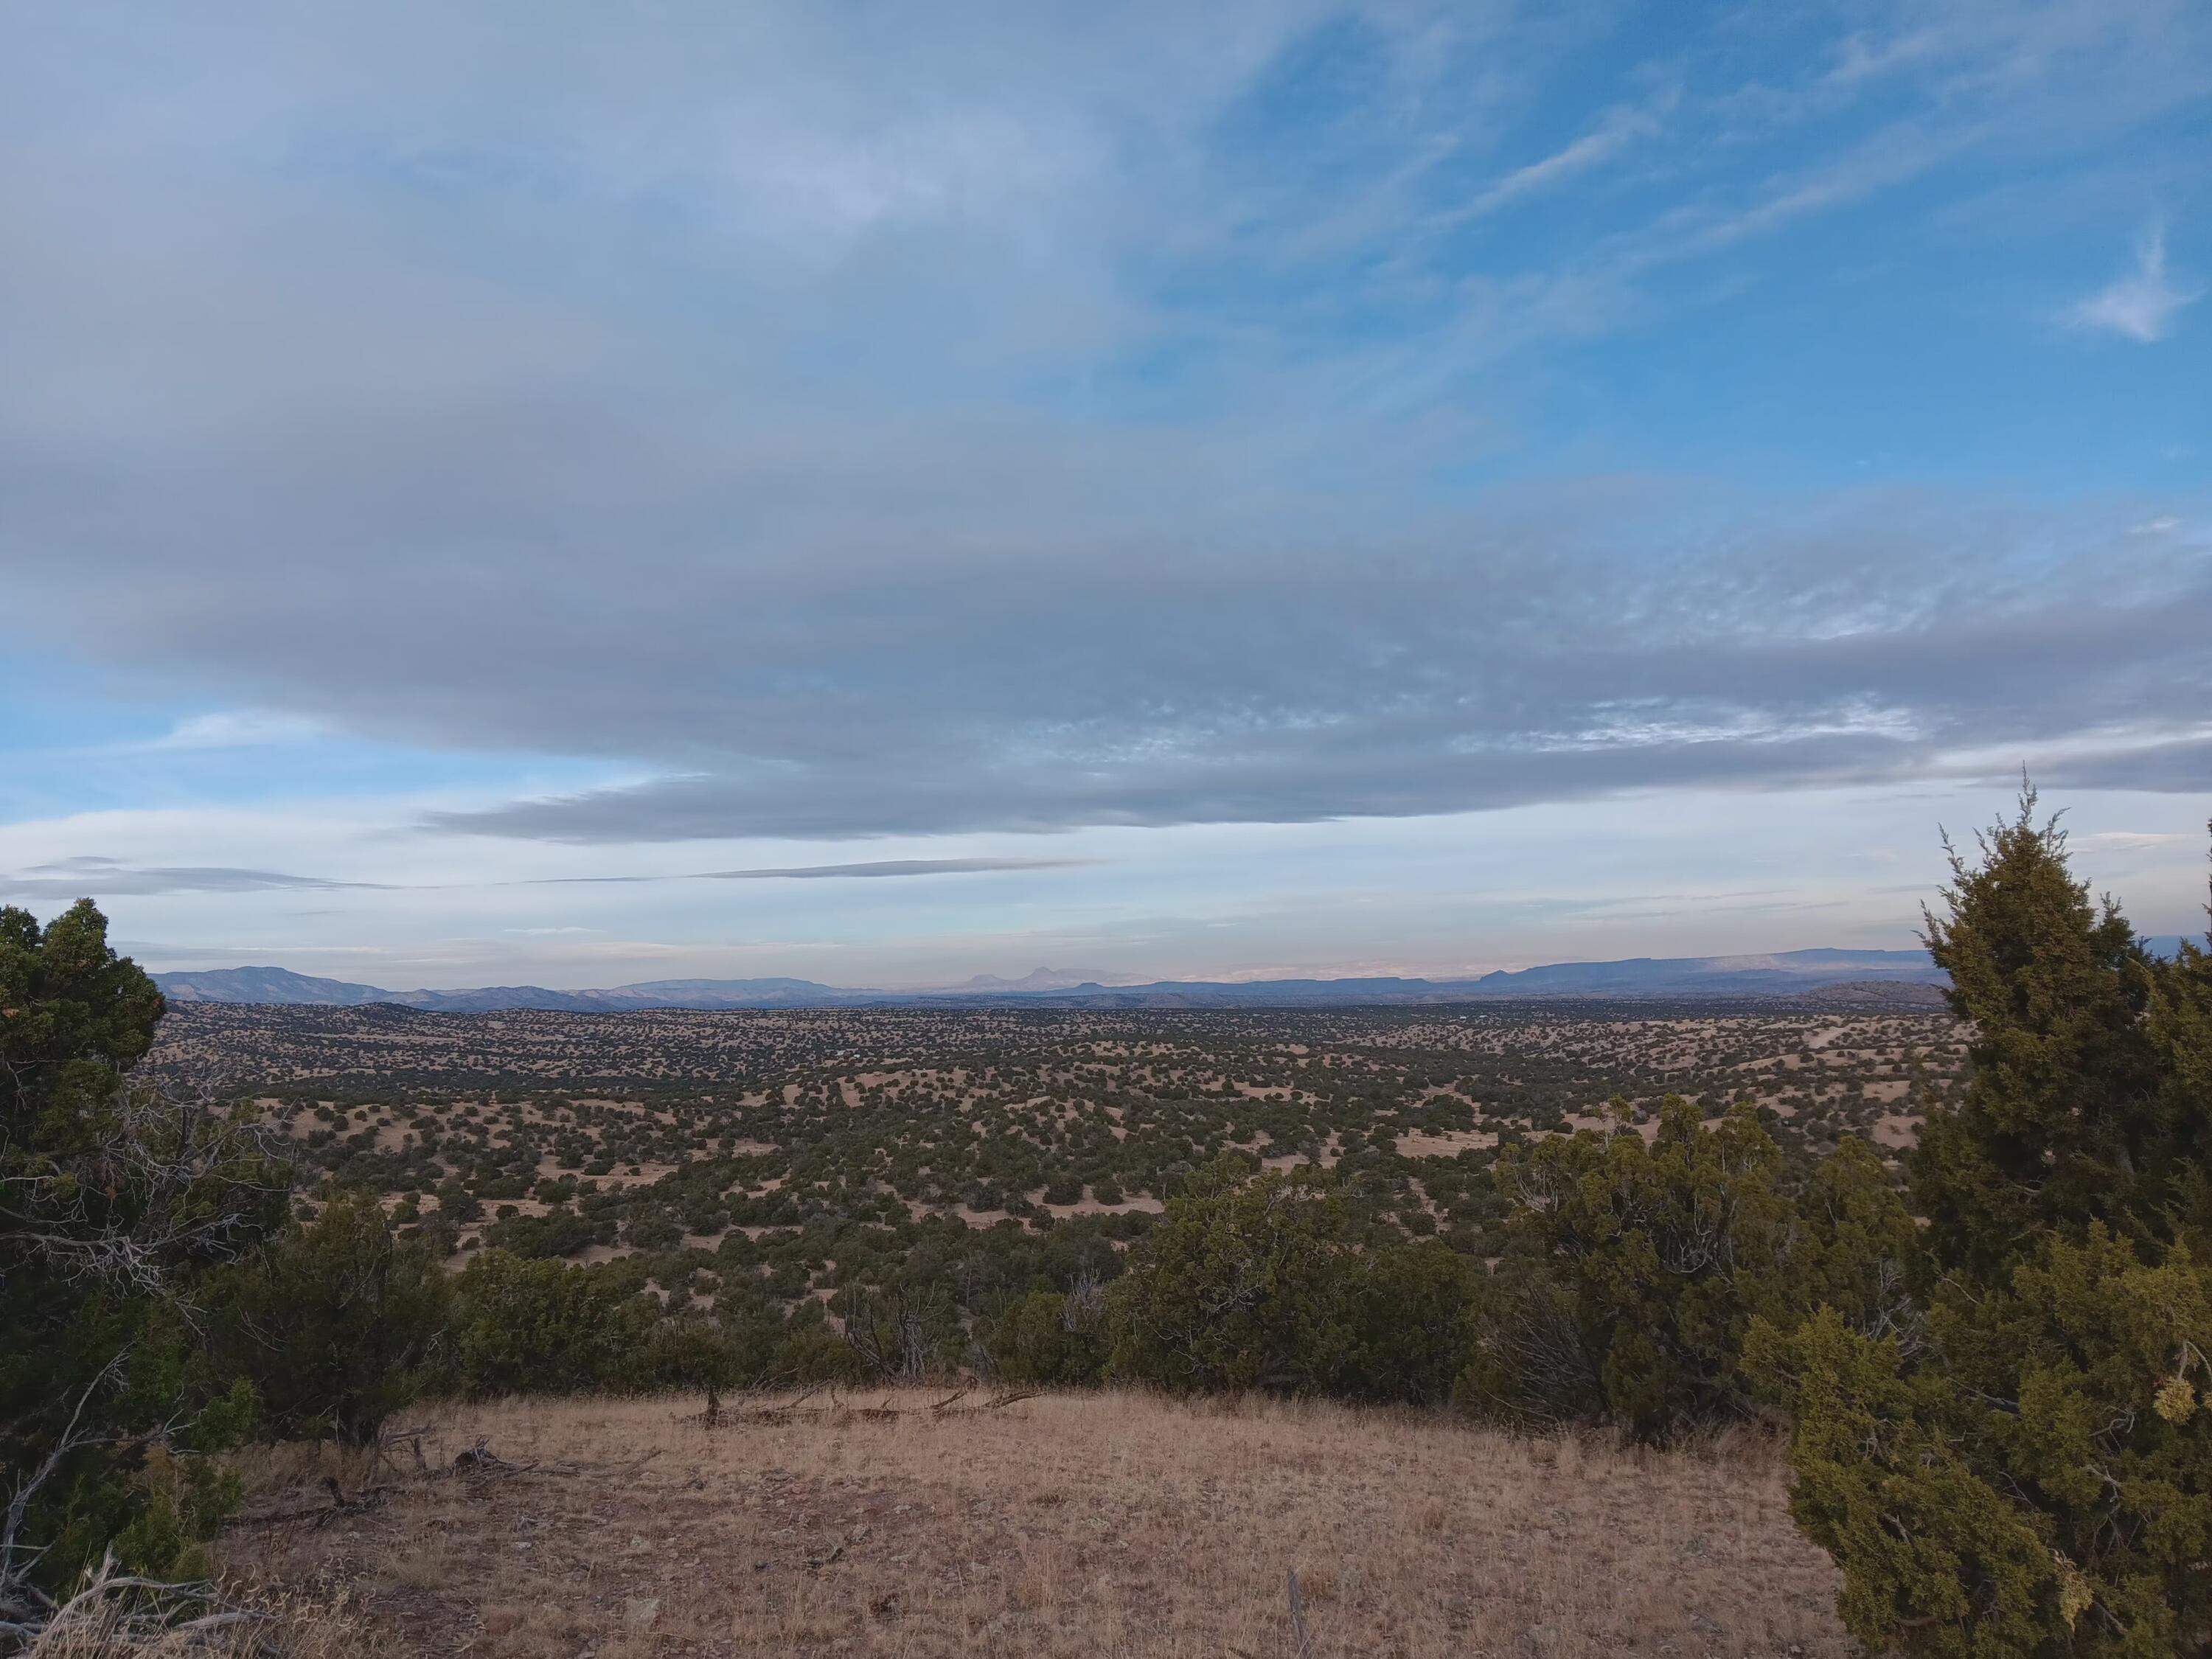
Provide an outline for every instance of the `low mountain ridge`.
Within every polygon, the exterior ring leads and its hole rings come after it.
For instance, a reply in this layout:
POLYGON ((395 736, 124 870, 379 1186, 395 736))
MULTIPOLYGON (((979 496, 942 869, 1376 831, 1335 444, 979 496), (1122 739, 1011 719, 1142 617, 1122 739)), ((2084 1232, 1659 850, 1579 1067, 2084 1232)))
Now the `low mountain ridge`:
POLYGON ((1107 984, 1041 969, 1019 981, 981 975, 961 987, 939 990, 890 991, 833 987, 794 978, 665 980, 580 991, 517 986, 395 992, 264 966, 157 974, 155 982, 173 1000, 349 1006, 385 1002, 442 1012, 529 1009, 586 1012, 648 1009, 760 1009, 990 1003, 1015 1006, 1097 1005, 1123 1007, 1237 1007, 1442 1002, 1492 999, 1573 998, 1790 997, 1838 985, 1940 987, 1946 980, 1924 951, 1814 949, 1768 955, 1622 960, 1547 964, 1461 980, 1383 977, 1107 984))
POLYGON ((349 1006, 397 1000, 392 993, 371 986, 302 975, 280 967, 252 966, 230 969, 154 974, 153 977, 166 998, 172 1002, 266 1003, 289 1006, 349 1006))

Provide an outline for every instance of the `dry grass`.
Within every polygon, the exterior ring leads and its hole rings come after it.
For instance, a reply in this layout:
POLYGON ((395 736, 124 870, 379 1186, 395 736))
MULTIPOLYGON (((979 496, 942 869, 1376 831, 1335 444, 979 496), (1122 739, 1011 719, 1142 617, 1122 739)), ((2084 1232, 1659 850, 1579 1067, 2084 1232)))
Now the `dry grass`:
POLYGON ((167 1625, 125 1597, 86 1595, 72 1601, 23 1649, 23 1659, 373 1659, 381 1650, 343 1606, 290 1592, 266 1591, 224 1604, 227 1610, 210 1613, 191 1606, 167 1625))
MULTIPOLYGON (((931 1419, 923 1395, 897 1400, 915 1413, 885 1421, 842 1415, 702 1424, 695 1401, 560 1401, 439 1410, 446 1456, 478 1436, 531 1473, 401 1483, 380 1508, 330 1524, 241 1528, 227 1547, 233 1572, 299 1593, 349 1595, 380 1654, 641 1657, 647 1655, 1288 1656, 1294 1653, 1285 1574, 1298 1572, 1314 1655, 1844 1655, 1831 1566, 1790 1528, 1777 1454, 1759 1442, 1660 1456, 1582 1441, 1511 1439, 1433 1418, 1269 1402, 1178 1404, 1128 1394, 1048 1395, 992 1413, 931 1419)), ((260 1455, 249 1469, 259 1510, 297 1507, 335 1463, 297 1449, 260 1455)))

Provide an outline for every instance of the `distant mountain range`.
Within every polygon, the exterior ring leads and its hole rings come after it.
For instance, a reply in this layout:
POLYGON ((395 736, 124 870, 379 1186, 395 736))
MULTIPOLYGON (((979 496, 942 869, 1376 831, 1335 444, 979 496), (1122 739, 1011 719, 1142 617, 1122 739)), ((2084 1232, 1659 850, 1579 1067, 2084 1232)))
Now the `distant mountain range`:
POLYGON ((1540 998, 1657 999, 1789 997, 1838 986, 1940 987, 1946 980, 1924 951, 1813 949, 1759 956, 1655 958, 1553 964, 1456 981, 1393 977, 1116 984, 1042 969, 1018 981, 983 975, 958 986, 935 990, 892 991, 832 987, 793 978, 659 981, 599 989, 561 990, 530 986, 396 992, 265 966, 158 974, 153 977, 171 1001, 349 1006, 383 1002, 447 1012, 521 1009, 603 1012, 646 1009, 745 1009, 954 1005, 1145 1007, 1242 1007, 1375 1005, 1540 998))
POLYGON ((586 1012, 607 1012, 649 1008, 718 1009, 834 1006, 910 1000, 897 994, 842 989, 798 979, 670 980, 604 988, 566 991, 533 986, 488 987, 464 989, 394 991, 364 984, 304 975, 276 966, 154 974, 153 978, 170 1001, 348 1006, 386 1003, 444 1012, 476 1012, 525 1008, 586 1012))
POLYGON ((1116 988, 1142 983, 1142 980, 1093 970, 1071 970, 1041 968, 1018 980, 991 975, 978 975, 957 986, 943 988, 951 993, 1018 993, 1073 989, 1086 986, 1116 988))

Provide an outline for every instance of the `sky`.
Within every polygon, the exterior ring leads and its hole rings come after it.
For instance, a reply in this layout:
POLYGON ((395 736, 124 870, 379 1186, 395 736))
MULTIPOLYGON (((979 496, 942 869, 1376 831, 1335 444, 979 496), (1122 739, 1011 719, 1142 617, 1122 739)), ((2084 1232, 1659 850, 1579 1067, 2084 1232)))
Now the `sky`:
POLYGON ((77 0, 0 11, 0 898, 46 915, 88 894, 154 969, 269 963, 395 988, 793 975, 848 985, 923 985, 1047 967, 1127 978, 1468 972, 1558 960, 1910 945, 1954 837, 2002 811, 2026 770, 2070 828, 2078 867, 2149 933, 2202 931, 2212 768, 2212 9, 2197 0, 1772 0, 1767 3, 861 4, 830 0, 135 4, 77 0))

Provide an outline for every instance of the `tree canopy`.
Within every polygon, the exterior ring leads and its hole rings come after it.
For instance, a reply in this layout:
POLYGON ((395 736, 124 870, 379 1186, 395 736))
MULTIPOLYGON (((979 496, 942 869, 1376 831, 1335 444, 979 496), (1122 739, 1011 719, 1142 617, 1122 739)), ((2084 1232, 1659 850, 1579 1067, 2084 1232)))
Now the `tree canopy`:
POLYGON ((2188 945, 2171 962, 2149 956, 2112 901, 2095 903, 2069 867, 2063 834, 2025 792, 2017 814, 1980 836, 1977 862, 1956 854, 1942 913, 1928 917, 1928 946, 1952 976, 1952 1006, 1973 1024, 1972 1070, 1964 1102, 1931 1115, 1910 1166, 1912 1198, 1927 1223, 1919 1269, 1925 1320, 1911 1332, 1858 1329, 1833 1308, 1792 1330, 1756 1321, 1746 1349, 1749 1369, 1795 1417, 1796 1516, 1844 1568, 1845 1621, 1869 1646, 1935 1656, 2206 1653, 2212 1643, 2212 1298, 2202 1165, 2212 1097, 2212 958, 2188 945))
POLYGON ((226 1502, 219 1474, 191 1454, 236 1434, 252 1413, 251 1388, 229 1386, 209 1362, 193 1293, 207 1275, 284 1224, 285 1174, 250 1132, 204 1100, 174 1100, 131 1084, 126 1073, 149 1050, 163 1002, 149 977, 108 946, 105 918, 82 901, 42 927, 25 910, 0 908, 0 1469, 12 1496, 0 1528, 0 1623, 34 1624, 50 1591, 112 1546, 127 1567, 182 1573, 226 1502))

